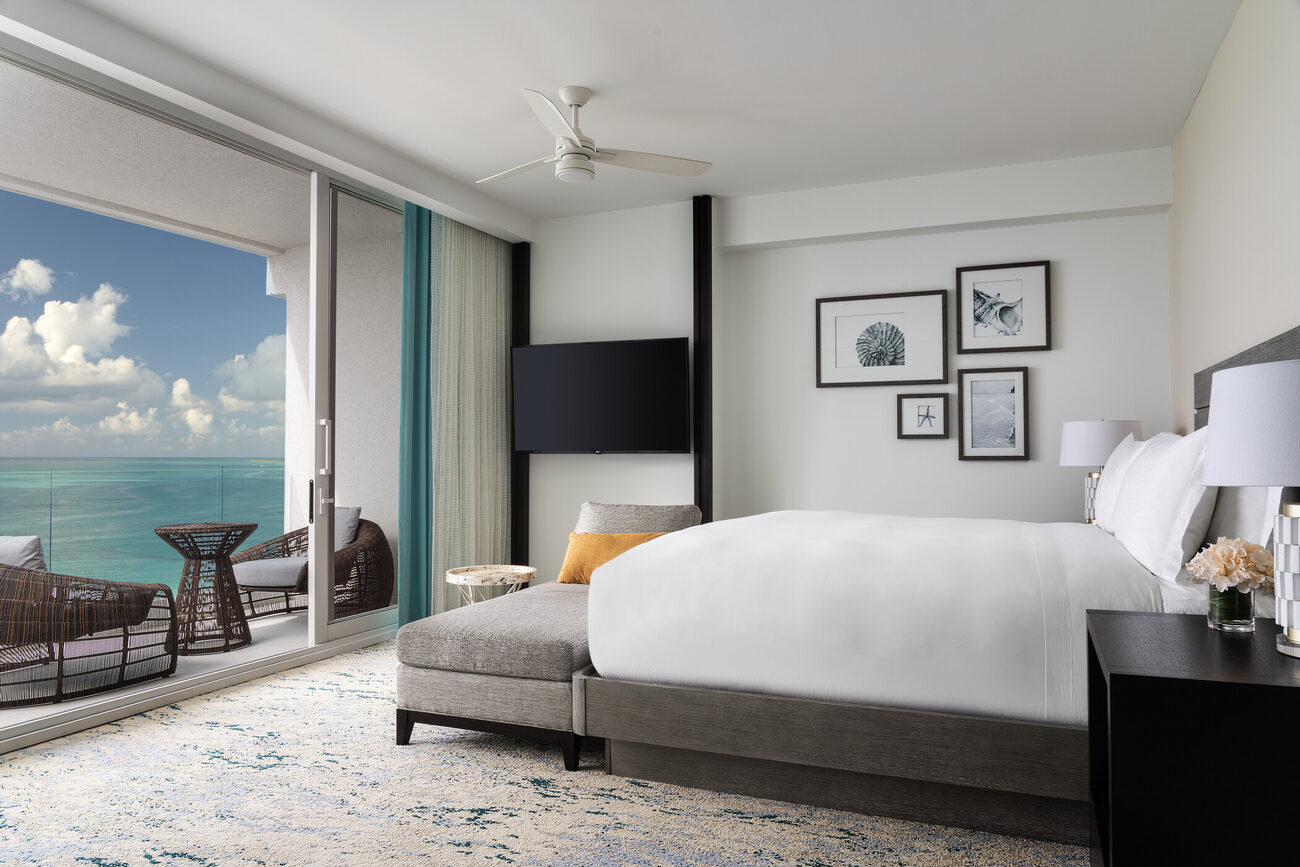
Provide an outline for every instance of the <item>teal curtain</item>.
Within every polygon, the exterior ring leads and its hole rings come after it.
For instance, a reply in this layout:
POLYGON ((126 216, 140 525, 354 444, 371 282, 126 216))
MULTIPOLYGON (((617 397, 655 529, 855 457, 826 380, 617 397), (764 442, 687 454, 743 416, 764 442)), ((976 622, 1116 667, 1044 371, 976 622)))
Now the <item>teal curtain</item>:
POLYGON ((431 362, 431 211, 408 202, 404 206, 402 312, 401 331, 401 403, 400 412, 398 590, 399 621, 400 625, 431 615, 432 512, 433 508, 431 362))

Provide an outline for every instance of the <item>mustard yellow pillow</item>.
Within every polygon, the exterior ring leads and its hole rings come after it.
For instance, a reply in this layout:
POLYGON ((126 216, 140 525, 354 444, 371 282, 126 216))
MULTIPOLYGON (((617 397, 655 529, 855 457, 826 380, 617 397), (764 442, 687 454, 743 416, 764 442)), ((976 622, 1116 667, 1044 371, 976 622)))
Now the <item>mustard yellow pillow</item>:
POLYGON ((568 545, 557 583, 591 584, 591 576, 595 569, 630 549, 638 545, 663 535, 665 533, 624 533, 610 534, 570 533, 568 545))

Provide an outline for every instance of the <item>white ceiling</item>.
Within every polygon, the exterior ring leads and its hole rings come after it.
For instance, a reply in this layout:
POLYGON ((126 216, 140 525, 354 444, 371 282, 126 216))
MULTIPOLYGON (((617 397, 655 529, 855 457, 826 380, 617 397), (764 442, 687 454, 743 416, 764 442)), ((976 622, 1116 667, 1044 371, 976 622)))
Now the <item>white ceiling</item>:
POLYGON ((186 54, 195 65, 185 74, 234 78, 444 175, 468 182, 551 152, 553 143, 518 94, 522 86, 553 94, 561 84, 583 84, 597 92, 582 117, 583 130, 601 146, 660 152, 712 161, 714 168, 696 179, 672 178, 601 166, 594 184, 561 185, 547 168, 492 184, 486 193, 534 217, 561 216, 679 200, 696 193, 733 196, 1160 146, 1173 143, 1240 0, 968 0, 599 0, 458 0, 77 0, 115 21, 186 54))

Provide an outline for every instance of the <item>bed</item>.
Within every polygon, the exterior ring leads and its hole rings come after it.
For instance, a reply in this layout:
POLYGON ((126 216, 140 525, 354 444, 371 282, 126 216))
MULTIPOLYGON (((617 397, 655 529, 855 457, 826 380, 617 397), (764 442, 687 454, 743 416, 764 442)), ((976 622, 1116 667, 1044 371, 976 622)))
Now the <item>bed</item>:
MULTIPOLYGON (((1088 842, 1087 742, 1083 612, 1088 609, 1188 611, 1204 605, 1204 589, 1181 586, 1170 573, 1157 577, 1109 533, 1089 525, 788 512, 720 522, 657 539, 602 567, 592 582, 588 632, 595 674, 574 685, 584 701, 579 733, 605 738, 608 773, 1075 843, 1088 842), (872 564, 874 580, 863 580, 863 562, 872 564)), ((1299 327, 1197 375, 1198 408, 1209 405, 1208 374, 1220 368, 1300 355, 1299 327)))

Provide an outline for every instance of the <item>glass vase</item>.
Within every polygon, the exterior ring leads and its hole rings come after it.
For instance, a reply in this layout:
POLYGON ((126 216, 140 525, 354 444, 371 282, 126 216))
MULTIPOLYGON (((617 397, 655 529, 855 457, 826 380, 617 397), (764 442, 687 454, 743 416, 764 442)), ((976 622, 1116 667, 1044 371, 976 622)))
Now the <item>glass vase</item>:
POLYGON ((1227 632, 1242 633, 1254 632, 1255 621, 1253 591, 1239 592, 1234 587, 1222 592, 1211 585, 1209 589, 1209 603, 1208 624, 1210 628, 1227 632))

